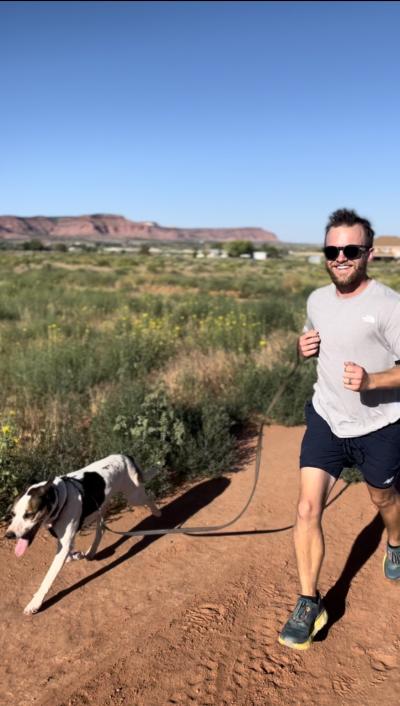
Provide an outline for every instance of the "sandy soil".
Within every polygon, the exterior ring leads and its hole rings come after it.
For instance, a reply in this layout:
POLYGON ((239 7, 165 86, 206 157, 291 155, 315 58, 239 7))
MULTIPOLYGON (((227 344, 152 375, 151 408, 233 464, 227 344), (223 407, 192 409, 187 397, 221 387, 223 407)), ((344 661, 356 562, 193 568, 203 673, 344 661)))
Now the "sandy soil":
MULTIPOLYGON (((1 539, 0 548, 3 582, 2 596, 0 702, 4 706, 170 706, 301 706, 330 706, 339 702, 351 706, 398 705, 399 658, 400 588, 383 578, 384 532, 362 484, 348 486, 337 483, 324 521, 327 550, 321 581, 331 622, 308 652, 291 651, 277 643, 278 632, 294 605, 298 589, 291 530, 278 531, 292 524, 298 484, 297 458, 302 428, 265 427, 260 483, 254 501, 241 521, 224 533, 203 537, 175 536, 141 539, 126 539, 107 534, 95 562, 73 562, 62 569, 41 612, 28 618, 21 613, 44 575, 54 553, 54 541, 46 532, 40 533, 24 558, 15 559, 13 543, 1 539)), ((161 527, 183 522, 193 525, 216 525, 234 516, 243 505, 252 486, 255 458, 249 459, 244 471, 225 478, 202 482, 164 503, 161 527)), ((116 530, 155 526, 160 522, 139 509, 123 513, 111 523, 116 530)), ((85 546, 90 538, 81 535, 78 546, 85 546)))

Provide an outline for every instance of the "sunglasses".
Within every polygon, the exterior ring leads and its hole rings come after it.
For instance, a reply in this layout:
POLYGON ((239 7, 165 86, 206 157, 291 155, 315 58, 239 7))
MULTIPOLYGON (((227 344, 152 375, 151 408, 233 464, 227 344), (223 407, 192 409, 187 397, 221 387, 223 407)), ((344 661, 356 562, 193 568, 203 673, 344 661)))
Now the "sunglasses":
POLYGON ((349 244, 345 246, 327 246, 323 248, 323 250, 325 257, 328 261, 333 261, 337 259, 341 250, 348 261, 349 260, 355 260, 360 258, 364 253, 369 251, 371 249, 366 246, 349 244))

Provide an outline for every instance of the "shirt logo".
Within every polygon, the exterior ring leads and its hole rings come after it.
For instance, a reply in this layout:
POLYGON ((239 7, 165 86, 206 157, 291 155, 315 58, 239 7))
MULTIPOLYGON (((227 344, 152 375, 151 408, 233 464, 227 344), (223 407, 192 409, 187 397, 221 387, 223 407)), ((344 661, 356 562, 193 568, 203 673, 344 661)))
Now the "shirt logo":
POLYGON ((375 317, 371 315, 364 315, 363 317, 362 315, 362 320, 367 323, 375 323, 375 317))

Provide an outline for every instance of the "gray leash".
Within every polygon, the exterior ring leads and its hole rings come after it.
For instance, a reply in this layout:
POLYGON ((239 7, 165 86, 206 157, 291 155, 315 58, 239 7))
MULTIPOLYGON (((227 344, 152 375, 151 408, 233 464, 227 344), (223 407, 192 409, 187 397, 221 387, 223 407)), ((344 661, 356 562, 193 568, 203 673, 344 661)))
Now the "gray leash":
POLYGON ((218 531, 230 526, 239 520, 246 511, 252 500, 255 492, 259 477, 260 466, 262 446, 262 439, 264 423, 262 423, 259 431, 257 448, 256 465, 253 486, 249 497, 245 505, 238 515, 228 522, 221 525, 210 526, 206 527, 183 527, 180 525, 175 528, 147 530, 142 530, 123 532, 114 530, 107 525, 102 519, 101 523, 103 528, 115 534, 129 537, 171 534, 192 534, 218 531))
MULTIPOLYGON (((161 535, 170 534, 181 534, 192 535, 215 532, 226 528, 237 522, 244 514, 248 508, 254 496, 259 479, 261 458, 263 433, 265 422, 262 422, 259 428, 256 456, 256 462, 253 486, 248 499, 242 510, 230 521, 221 525, 202 527, 185 527, 179 526, 172 528, 148 530, 139 530, 122 532, 113 529, 107 525, 101 516, 101 526, 106 530, 114 534, 128 537, 161 535)), ((285 390, 290 379, 296 371, 300 361, 298 353, 297 358, 291 370, 273 397, 266 411, 266 419, 285 390)))

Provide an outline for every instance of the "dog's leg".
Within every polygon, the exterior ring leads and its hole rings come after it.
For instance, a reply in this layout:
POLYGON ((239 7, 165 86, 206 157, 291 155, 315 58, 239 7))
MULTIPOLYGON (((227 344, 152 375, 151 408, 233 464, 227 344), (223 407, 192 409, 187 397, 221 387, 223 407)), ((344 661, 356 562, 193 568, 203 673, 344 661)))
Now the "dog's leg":
POLYGON ((162 515, 161 511, 157 506, 153 500, 146 495, 146 504, 149 509, 154 516, 159 517, 162 515))
POLYGON ((126 488, 125 490, 126 498, 131 505, 143 505, 149 508, 152 514, 157 517, 161 517, 161 512, 158 508, 155 503, 147 494, 144 487, 145 478, 142 473, 135 465, 132 458, 128 457, 125 457, 127 464, 127 469, 128 475, 134 487, 126 488))
POLYGON ((65 562, 71 550, 73 544, 73 540, 76 533, 78 522, 71 522, 67 527, 65 532, 61 538, 59 538, 58 543, 57 553, 43 581, 38 590, 34 595, 32 599, 24 609, 24 613, 27 615, 35 613, 39 610, 48 591, 65 562))
POLYGON ((153 500, 147 494, 143 485, 138 486, 140 487, 130 488, 126 492, 126 498, 129 504, 135 506, 144 506, 148 507, 152 514, 157 517, 161 517, 161 512, 153 500))
POLYGON ((96 553, 104 532, 100 516, 98 516, 96 526, 95 535, 92 543, 88 550, 84 551, 74 551, 72 546, 67 559, 67 562, 85 559, 89 560, 93 559, 96 553))
POLYGON ((69 549, 68 555, 65 563, 69 563, 72 561, 82 558, 81 554, 83 554, 79 551, 75 551, 74 548, 74 543, 75 537, 74 537, 69 549))
POLYGON ((104 533, 104 528, 101 520, 102 520, 101 516, 99 515, 97 520, 95 536, 91 546, 83 555, 83 557, 89 560, 93 559, 96 553, 104 533))

